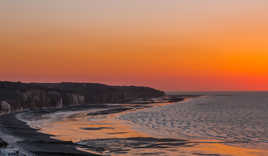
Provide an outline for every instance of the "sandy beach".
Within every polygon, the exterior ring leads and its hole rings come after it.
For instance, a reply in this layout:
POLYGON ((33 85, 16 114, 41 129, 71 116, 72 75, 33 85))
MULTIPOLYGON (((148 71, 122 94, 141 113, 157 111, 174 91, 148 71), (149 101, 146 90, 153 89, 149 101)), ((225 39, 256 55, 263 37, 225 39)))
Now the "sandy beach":
MULTIPOLYGON (((52 139, 52 135, 41 133, 36 129, 31 128, 31 127, 24 122, 18 119, 17 117, 18 113, 11 113, 13 114, 9 114, 1 116, 0 121, 1 128, 0 131, 0 138, 1 138, 6 141, 9 145, 9 147, 17 148, 22 154, 26 154, 28 156, 34 155, 35 154, 39 156, 59 156, 61 155, 80 156, 97 155, 86 152, 83 152, 76 149, 75 147, 75 143, 68 141, 62 141, 54 139, 52 139)), ((41 112, 34 112, 39 114, 43 114, 45 112, 39 111, 41 112)))
POLYGON ((119 119, 123 116, 135 113, 139 113, 151 111, 151 109, 160 109, 180 104, 180 102, 174 103, 134 104, 121 104, 73 107, 59 110, 55 109, 25 112, 10 114, 2 116, 0 120, 1 126, 1 137, 5 140, 9 140, 9 144, 20 149, 29 155, 33 153, 43 156, 70 155, 78 156, 89 155, 166 155, 199 156, 222 156, 226 155, 237 156, 263 156, 268 154, 268 151, 264 149, 248 148, 231 144, 235 142, 228 142, 220 140, 213 140, 187 139, 183 136, 177 137, 171 137, 164 134, 160 135, 146 127, 131 121, 119 119))
MULTIPOLYGON (((16 148, 23 154, 30 156, 36 154, 43 156, 51 156, 70 155, 74 156, 95 155, 104 155, 101 151, 105 151, 108 146, 100 147, 94 143, 90 143, 90 146, 84 144, 77 138, 90 139, 99 139, 105 137, 103 130, 112 130, 108 134, 105 141, 103 141, 109 143, 116 138, 108 138, 114 135, 121 136, 120 138, 127 140, 131 140, 139 142, 144 142, 140 144, 146 144, 151 142, 153 146, 154 142, 162 142, 168 144, 169 140, 159 140, 156 138, 151 138, 144 134, 142 134, 130 129, 127 124, 120 123, 118 119, 112 118, 108 121, 101 121, 102 127, 96 123, 95 126, 86 121, 85 126, 87 128, 78 127, 80 128, 69 131, 70 126, 75 128, 75 125, 69 121, 77 121, 83 117, 87 116, 93 119, 102 116, 108 117, 120 114, 131 110, 134 111, 140 109, 142 109, 156 105, 161 105, 161 103, 153 104, 148 104, 148 102, 143 103, 135 102, 139 104, 126 104, 118 105, 114 104, 108 105, 104 104, 70 107, 62 109, 43 109, 35 111, 27 111, 2 115, 0 119, 0 123, 1 127, 0 132, 0 138, 1 138, 8 143, 8 147, 16 148), (39 126, 44 126, 44 124, 39 125, 40 121, 44 123, 43 121, 49 125, 43 129, 39 126), (91 132, 83 136, 84 133, 80 133, 76 130, 91 132), (47 117, 52 117, 53 119, 46 122, 47 117), (54 114, 59 114, 58 118, 53 118, 54 114), (63 119, 65 126, 60 123, 63 119), (105 122, 110 125, 104 126, 105 122), (58 129, 54 126, 59 126, 58 129), (65 119, 69 120, 67 123, 65 119)), ((176 142, 179 141, 179 144, 185 144, 180 140, 171 140, 176 142)), ((176 100, 182 100, 182 98, 176 100)), ((120 153, 119 149, 118 153, 120 153)))

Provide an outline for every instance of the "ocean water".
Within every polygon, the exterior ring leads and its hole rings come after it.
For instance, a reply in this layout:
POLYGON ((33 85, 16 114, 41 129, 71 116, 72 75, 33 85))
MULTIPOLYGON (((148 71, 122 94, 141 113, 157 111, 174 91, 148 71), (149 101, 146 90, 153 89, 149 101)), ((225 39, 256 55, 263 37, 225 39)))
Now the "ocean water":
POLYGON ((165 156, 169 155, 188 156, 204 155, 257 156, 261 156, 268 155, 268 92, 221 92, 207 93, 204 92, 200 93, 172 93, 180 95, 203 95, 198 97, 188 98, 182 102, 173 103, 151 104, 151 107, 146 107, 138 109, 132 105, 110 105, 114 107, 95 109, 96 108, 73 111, 68 110, 51 113, 35 117, 28 113, 17 114, 17 117, 26 122, 32 127, 38 129, 39 132, 49 134, 55 139, 75 142, 78 150, 105 155, 161 155, 165 156), (123 107, 133 107, 133 109, 121 112, 115 112, 110 110, 125 108, 123 107), (114 112, 110 114, 100 112, 114 112))
POLYGON ((247 145, 252 145, 257 146, 260 144, 268 145, 268 92, 220 92, 216 93, 186 93, 189 94, 200 94, 205 95, 200 97, 187 100, 183 102, 167 105, 163 107, 156 107, 129 113, 120 116, 120 119, 129 121, 139 126, 141 129, 150 131, 152 133, 167 137, 193 139, 203 139, 205 140, 210 139, 233 143, 247 143, 247 145))

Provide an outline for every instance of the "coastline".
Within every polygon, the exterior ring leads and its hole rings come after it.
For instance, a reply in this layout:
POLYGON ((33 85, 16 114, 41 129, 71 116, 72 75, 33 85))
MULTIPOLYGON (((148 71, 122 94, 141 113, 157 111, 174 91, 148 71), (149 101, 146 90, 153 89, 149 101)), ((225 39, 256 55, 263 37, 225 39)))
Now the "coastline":
POLYGON ((94 155, 96 154, 92 154, 76 150, 73 143, 71 142, 66 142, 58 140, 52 139, 51 140, 51 135, 40 133, 39 134, 38 130, 32 128, 25 123, 16 118, 16 114, 6 114, 8 115, 1 116, 0 121, 1 127, 0 131, 5 135, 11 136, 14 138, 12 139, 4 140, 11 144, 9 145, 12 147, 18 148, 20 152, 28 154, 27 156, 33 154, 37 154, 41 156, 45 156, 70 155, 79 156, 94 155))
POLYGON ((30 114, 30 117, 39 116, 43 114, 54 113, 58 111, 78 111, 86 109, 101 108, 107 108, 107 105, 103 104, 104 105, 95 105, 79 106, 67 107, 62 109, 50 108, 46 109, 42 109, 35 111, 27 111, 17 112, 6 114, 2 114, 0 117, 0 137, 4 142, 8 144, 7 147, 18 149, 22 154, 26 154, 28 156, 32 156, 33 154, 37 154, 41 156, 56 156, 60 155, 85 156, 91 155, 93 156, 98 155, 92 153, 84 152, 76 149, 77 144, 73 143, 69 141, 61 141, 56 139, 52 139, 53 136, 48 134, 40 133, 38 129, 35 129, 29 126, 26 122, 21 120, 17 118, 18 115, 23 113, 30 114))
MULTIPOLYGON (((249 142, 245 141, 230 141, 218 140, 211 138, 204 139, 204 138, 184 136, 181 134, 176 134, 176 136, 170 135, 172 136, 168 136, 170 138, 178 138, 186 140, 186 145, 192 147, 188 148, 183 148, 183 152, 181 153, 187 153, 187 155, 202 155, 208 156, 212 155, 219 156, 223 156, 227 155, 234 156, 261 156, 268 155, 268 151, 267 148, 258 146, 250 145, 249 146, 249 142)), ((152 135, 160 137, 167 137, 168 134, 162 134, 153 130, 149 129, 145 126, 127 119, 123 119, 121 120, 126 120, 132 124, 131 128, 138 130, 136 131, 141 131, 152 134, 152 135)), ((132 112, 135 114, 139 112, 144 112, 149 111, 149 112, 156 109, 162 109, 159 107, 155 107, 157 108, 151 108, 144 110, 139 110, 136 112, 132 112)), ((173 105, 177 105, 179 103, 174 103, 167 106, 168 107, 173 105)), ((201 97, 209 97, 207 96, 198 96, 201 97)))
MULTIPOLYGON (((53 109, 55 108, 47 109, 42 109, 35 111, 28 111, 16 112, 8 114, 1 115, 0 122, 0 137, 9 144, 8 147, 16 148, 22 153, 30 156, 33 154, 37 154, 41 156, 71 155, 75 156, 94 155, 100 155, 83 151, 77 149, 81 148, 85 148, 80 144, 74 143, 71 141, 62 141, 58 139, 54 139, 52 135, 46 134, 39 132, 39 129, 35 129, 29 126, 26 122, 22 120, 17 118, 18 115, 25 114, 30 114, 30 118, 36 116, 40 116, 46 114, 65 111, 78 111, 94 109, 108 109, 105 111, 101 111, 91 114, 87 114, 92 116, 101 115, 114 114, 125 111, 135 109, 133 110, 149 107, 155 103, 157 103, 160 101, 136 101, 129 105, 127 104, 122 104, 118 107, 119 106, 114 104, 108 105, 104 104, 88 105, 68 107, 59 109, 53 109)), ((184 99, 182 97, 174 99, 169 101, 175 101, 184 99)), ((97 146, 95 151, 98 151, 97 146)))
MULTIPOLYGON (((50 109, 9 114, 0 119, 0 125, 10 125, 5 127, 11 136, 23 139, 14 144, 23 150, 33 152, 39 152, 41 156, 68 155, 80 156, 87 155, 137 155, 141 155, 145 154, 150 155, 163 155, 163 149, 167 154, 174 155, 174 153, 183 153, 187 155, 199 156, 202 155, 213 155, 217 156, 226 155, 239 156, 237 155, 252 156, 259 156, 267 154, 267 150, 262 150, 246 148, 238 146, 229 145, 224 142, 217 140, 201 140, 183 139, 183 137, 175 137, 178 139, 156 135, 144 129, 136 128, 140 125, 135 125, 135 123, 130 124, 123 120, 118 119, 119 116, 130 112, 145 111, 151 108, 159 108, 168 105, 176 104, 176 102, 164 103, 156 103, 148 104, 147 102, 144 104, 129 104, 84 106, 60 109, 50 109), (49 126, 53 126, 43 130, 33 129, 20 119, 32 117, 38 118, 46 114, 54 119, 55 116, 51 114, 64 114, 63 118, 54 120, 49 126), (88 134, 85 138, 80 141, 78 140, 72 141, 73 138, 60 135, 62 131, 54 131, 53 125, 59 126, 65 130, 65 127, 70 124, 75 127, 73 131, 77 138, 80 132, 88 134), (84 118, 84 121, 79 121, 84 118)), ((0 130, 3 131, 3 126, 0 130)))

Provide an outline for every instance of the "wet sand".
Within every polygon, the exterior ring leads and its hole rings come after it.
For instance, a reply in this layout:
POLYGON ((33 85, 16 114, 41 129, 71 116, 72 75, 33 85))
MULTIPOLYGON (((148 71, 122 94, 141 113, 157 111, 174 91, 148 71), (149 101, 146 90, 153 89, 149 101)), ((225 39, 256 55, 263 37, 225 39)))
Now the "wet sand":
MULTIPOLYGON (((44 110, 24 112, 20 113, 13 113, 0 116, 0 138, 4 139, 8 143, 10 147, 14 147, 20 150, 20 152, 29 156, 36 154, 39 156, 82 156, 97 155, 90 153, 81 151, 76 149, 76 144, 70 141, 64 141, 53 139, 53 136, 49 134, 41 133, 38 130, 31 127, 26 123, 16 117, 22 114, 27 114, 28 118, 32 118, 35 119, 39 117, 44 114, 53 113, 58 111, 62 111, 58 109, 44 109, 44 110)), ((63 111, 75 111, 80 110, 99 107, 100 106, 91 105, 93 106, 84 106, 72 107, 63 109, 63 111)), ((106 105, 103 105, 101 107, 105 109, 106 105)))
MULTIPOLYGON (((4 135, 7 134, 12 136, 17 139, 16 143, 12 143, 12 146, 17 148, 22 149, 32 154, 36 154, 40 156, 48 156, 46 155, 53 156, 66 155, 81 156, 94 155, 88 153, 79 151, 74 148, 74 143, 70 142, 51 139, 51 135, 43 134, 38 132, 37 130, 30 127, 23 122, 17 119, 15 114, 8 114, 10 115, 5 115, 0 118, 1 130, 4 134, 4 135)), ((8 142, 12 142, 12 140, 8 140, 8 142)))
MULTIPOLYGON (((264 156, 268 154, 268 150, 254 149, 246 148, 228 145, 229 143, 218 140, 189 140, 169 138, 151 133, 148 131, 141 128, 137 125, 131 122, 118 119, 121 115, 133 112, 147 110, 144 108, 132 109, 136 107, 132 105, 127 105, 123 106, 119 106, 120 110, 125 110, 117 112, 117 107, 110 109, 101 109, 87 112, 87 111, 80 112, 59 118, 53 122, 51 122, 39 131, 43 133, 53 134, 52 138, 65 141, 70 141, 75 142, 80 145, 79 150, 103 155, 164 155, 207 156, 223 156, 227 155, 236 156, 264 156)), ((168 105, 170 104, 168 103, 154 105, 157 107, 168 105)), ((147 105, 146 107, 152 107, 147 105)))
POLYGON ((17 143, 22 148, 33 153, 37 153, 40 155, 78 155, 135 155, 156 155, 209 156, 222 156, 226 155, 237 156, 264 156, 268 154, 267 150, 252 149, 227 145, 225 142, 214 140, 191 140, 168 138, 154 134, 140 128, 135 124, 131 122, 119 119, 120 116, 131 112, 142 111, 149 107, 159 107, 171 104, 169 103, 160 103, 156 104, 147 104, 111 105, 104 105, 100 107, 90 107, 70 108, 63 110, 50 110, 30 112, 6 115, 0 118, 0 122, 2 126, 1 130, 14 136, 23 139, 17 143), (17 117, 24 120, 29 120, 28 124, 38 129, 34 129, 30 127, 25 123, 17 119, 17 117))
MULTIPOLYGON (((133 104, 129 107, 126 103, 119 107, 114 104, 110 105, 102 104, 94 104, 83 106, 77 106, 65 108, 57 109, 54 108, 50 109, 44 109, 33 111, 26 111, 18 113, 14 113, 3 115, 1 115, 0 122, 0 138, 2 138, 3 147, 5 147, 5 143, 8 143, 8 147, 12 147, 20 150, 20 152, 29 156, 36 154, 40 156, 49 156, 70 155, 74 156, 93 155, 98 155, 100 154, 95 154, 88 151, 80 150, 82 149, 90 147, 77 143, 76 140, 71 139, 67 140, 57 138, 51 133, 45 133, 41 131, 35 126, 30 126, 29 121, 37 121, 43 118, 41 116, 49 115, 54 113, 58 113, 64 114, 67 112, 71 112, 72 115, 68 117, 69 119, 77 117, 77 112, 82 112, 85 110, 101 110, 100 112, 96 111, 92 114, 88 112, 87 116, 91 116, 93 118, 96 116, 101 115, 114 114, 129 110, 130 109, 136 109, 148 107, 147 103, 156 103, 159 101, 138 101, 138 104, 133 104)), ((97 128, 91 127, 87 127, 83 130, 87 131, 94 130, 106 129, 106 127, 97 128)), ((99 151, 100 147, 90 146, 93 151, 99 151)), ((180 98, 176 100, 181 100, 184 98, 180 97, 180 98)), ((67 124, 66 127, 73 126, 71 125, 67 124)), ((76 131, 72 131, 76 134, 78 134, 76 131)), ((65 133, 60 133, 61 136, 65 133)), ((115 135, 118 132, 114 132, 115 135)), ((123 134, 123 132, 119 132, 119 133, 123 134)), ((93 133, 92 136, 96 136, 93 133)))
MULTIPOLYGON (((158 138, 134 129, 133 130, 131 125, 125 121, 117 119, 118 117, 124 113, 127 113, 131 111, 135 111, 138 109, 143 109, 147 107, 152 107, 152 105, 145 104, 143 108, 141 105, 131 104, 127 105, 125 104, 123 105, 114 106, 114 108, 104 109, 97 109, 85 111, 71 112, 66 117, 66 112, 62 114, 57 114, 51 118, 55 118, 56 115, 57 120, 51 121, 50 119, 48 124, 45 119, 41 125, 42 128, 38 131, 42 133, 51 134, 51 138, 55 139, 69 142, 70 141, 76 143, 79 150, 102 155, 136 155, 134 154, 143 155, 155 155, 164 154, 163 149, 169 149, 170 151, 164 151, 171 154, 176 151, 176 147, 181 146, 188 146, 186 140, 178 139, 162 138, 158 138)), ((157 104, 157 106, 165 105, 169 103, 163 104, 157 104)))

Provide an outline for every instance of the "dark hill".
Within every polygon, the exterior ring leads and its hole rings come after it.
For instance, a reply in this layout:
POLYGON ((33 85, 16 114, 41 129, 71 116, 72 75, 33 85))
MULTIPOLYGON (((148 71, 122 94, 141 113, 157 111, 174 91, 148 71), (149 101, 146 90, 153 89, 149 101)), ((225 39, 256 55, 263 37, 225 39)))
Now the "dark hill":
POLYGON ((163 96, 164 92, 151 88, 147 87, 125 86, 111 86, 102 84, 92 83, 32 83, 10 82, 0 82, 0 112, 5 112, 18 111, 26 109, 36 109, 40 108, 49 107, 61 108, 66 106, 81 105, 95 104, 110 103, 125 103, 141 98, 146 99, 163 96))

